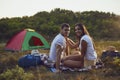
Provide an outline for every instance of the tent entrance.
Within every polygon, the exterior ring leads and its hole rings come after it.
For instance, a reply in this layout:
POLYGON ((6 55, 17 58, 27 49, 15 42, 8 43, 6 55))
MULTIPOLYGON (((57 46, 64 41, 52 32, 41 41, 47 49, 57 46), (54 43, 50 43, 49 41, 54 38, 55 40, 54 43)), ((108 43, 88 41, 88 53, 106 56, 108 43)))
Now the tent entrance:
POLYGON ((32 36, 29 41, 29 45, 32 46, 43 46, 44 45, 40 39, 34 36, 32 36))

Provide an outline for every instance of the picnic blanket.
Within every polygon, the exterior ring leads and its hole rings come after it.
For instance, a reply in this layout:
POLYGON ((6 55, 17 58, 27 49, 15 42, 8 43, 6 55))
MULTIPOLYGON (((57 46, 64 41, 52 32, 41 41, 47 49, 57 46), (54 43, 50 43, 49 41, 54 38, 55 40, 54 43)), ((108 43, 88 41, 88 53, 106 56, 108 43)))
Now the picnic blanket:
POLYGON ((63 71, 75 71, 79 72, 88 71, 94 69, 102 68, 103 66, 103 64, 96 64, 95 66, 91 66, 80 68, 71 68, 64 66, 60 66, 60 69, 63 71))
MULTIPOLYGON (((60 65, 60 70, 63 71, 76 71, 80 72, 84 71, 88 71, 94 68, 95 69, 101 68, 105 65, 99 60, 98 61, 94 67, 92 66, 81 68, 71 68, 64 66, 61 62, 60 65)), ((43 54, 45 53, 41 53, 36 55, 40 56, 41 60, 43 61, 43 65, 44 65, 49 68, 50 68, 50 70, 54 72, 55 70, 55 62, 50 60, 48 56, 49 55, 43 54)))

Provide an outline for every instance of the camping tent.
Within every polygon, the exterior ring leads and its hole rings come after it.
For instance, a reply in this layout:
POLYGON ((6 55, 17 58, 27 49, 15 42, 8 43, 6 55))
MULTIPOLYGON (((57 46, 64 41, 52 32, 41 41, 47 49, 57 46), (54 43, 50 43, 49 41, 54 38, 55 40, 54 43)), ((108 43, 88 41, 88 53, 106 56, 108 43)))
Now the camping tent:
POLYGON ((35 49, 39 49, 40 48, 41 49, 50 48, 49 44, 43 36, 36 32, 32 29, 25 29, 23 30, 14 36, 13 37, 13 38, 8 41, 5 47, 6 50, 19 51, 30 50, 35 49))

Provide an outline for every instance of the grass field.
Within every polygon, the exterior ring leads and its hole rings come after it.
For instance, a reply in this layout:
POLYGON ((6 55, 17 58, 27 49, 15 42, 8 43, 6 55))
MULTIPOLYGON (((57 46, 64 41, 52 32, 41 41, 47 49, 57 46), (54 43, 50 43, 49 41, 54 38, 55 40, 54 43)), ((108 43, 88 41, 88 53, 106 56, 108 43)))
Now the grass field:
MULTIPOLYGON (((5 51, 4 48, 5 44, 3 43, 1 43, 0 46, 0 80, 120 80, 120 59, 111 60, 111 59, 106 60, 106 66, 103 68, 99 69, 95 69, 88 72, 72 72, 68 71, 64 72, 56 73, 49 72, 51 71, 47 68, 41 65, 36 67, 31 67, 27 69, 23 69, 17 65, 19 63, 17 62, 20 57, 24 55, 29 53, 29 51, 23 52, 18 52, 20 53, 16 52, 14 53, 7 51, 5 51)), ((98 52, 98 57, 100 57, 103 50, 104 50, 109 46, 115 46, 118 51, 120 51, 120 41, 98 41, 100 42, 95 42, 96 46, 97 54, 98 52)), ((49 53, 49 50, 38 50, 42 53, 49 53)))

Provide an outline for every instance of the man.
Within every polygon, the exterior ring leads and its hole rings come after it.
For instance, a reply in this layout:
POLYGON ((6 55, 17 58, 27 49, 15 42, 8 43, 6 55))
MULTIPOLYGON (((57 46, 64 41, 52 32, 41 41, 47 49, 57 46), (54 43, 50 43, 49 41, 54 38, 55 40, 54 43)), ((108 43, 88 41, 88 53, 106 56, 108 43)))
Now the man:
POLYGON ((65 52, 66 48, 66 41, 67 35, 68 37, 70 32, 70 28, 69 24, 65 23, 64 22, 61 26, 60 31, 60 33, 56 36, 52 42, 50 50, 49 59, 53 61, 55 61, 56 71, 57 72, 59 72, 60 63, 61 59, 61 55, 65 54, 66 50, 65 52))

